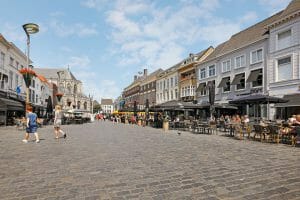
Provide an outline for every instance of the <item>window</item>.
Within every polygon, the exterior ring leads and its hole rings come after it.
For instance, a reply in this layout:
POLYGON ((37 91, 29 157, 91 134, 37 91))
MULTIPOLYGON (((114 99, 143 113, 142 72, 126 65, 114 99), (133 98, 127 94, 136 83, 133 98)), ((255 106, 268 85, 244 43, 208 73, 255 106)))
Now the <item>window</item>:
POLYGON ((240 82, 236 85, 236 90, 240 90, 245 89, 245 73, 243 73, 243 75, 241 79, 240 78, 240 82))
POLYGON ((13 81, 13 72, 11 71, 9 71, 9 89, 12 89, 13 81))
POLYGON ((262 49, 261 49, 251 52, 251 64, 254 64, 262 61, 263 59, 262 54, 262 52, 263 54, 262 49))
POLYGON ((278 36, 277 49, 281 49, 291 46, 292 43, 291 30, 287 30, 287 31, 282 32, 278 34, 278 36))
POLYGON ((17 88, 19 84, 19 77, 17 73, 15 76, 15 87, 17 88))
POLYGON ((13 66, 14 60, 11 56, 10 59, 10 65, 13 66))
POLYGON ((4 67, 5 55, 2 51, 1 53, 0 62, 0 68, 4 69, 4 67))
POLYGON ((223 88, 223 92, 229 92, 230 90, 230 78, 228 78, 226 84, 223 88))
POLYGON ((174 81, 175 79, 175 86, 179 85, 178 84, 178 77, 176 75, 174 81))
POLYGON ((206 82, 204 86, 200 91, 200 95, 203 96, 207 95, 206 82))
POLYGON ((31 98, 33 103, 35 103, 35 92, 36 91, 32 90, 32 98, 31 98))
POLYGON ((258 87, 262 86, 263 81, 263 77, 262 72, 261 75, 260 73, 255 81, 252 81, 252 87, 258 87))
POLYGON ((210 66, 208 67, 209 73, 209 77, 217 75, 216 74, 216 72, 215 65, 210 66))
POLYGON ((206 76, 206 70, 207 69, 203 68, 201 69, 200 70, 200 79, 204 79, 206 76))
POLYGON ((236 57, 235 60, 235 68, 240 68, 245 66, 245 57, 243 54, 242 56, 236 57))
POLYGON ((21 65, 21 69, 25 68, 23 67, 25 66, 21 65))
POLYGON ((16 61, 16 68, 19 69, 19 62, 16 61))
POLYGON ((175 99, 178 99, 178 91, 179 90, 175 89, 175 99))
POLYGON ((288 57, 280 59, 278 61, 277 78, 277 81, 281 81, 288 80, 292 79, 292 72, 291 57, 288 57))
POLYGON ((228 61, 224 61, 222 64, 222 72, 227 72, 231 70, 230 61, 229 59, 228 61))
POLYGON ((173 94, 173 90, 171 90, 171 99, 172 101, 174 97, 173 94))
POLYGON ((169 79, 165 80, 167 81, 167 88, 169 88, 169 79))
POLYGON ((173 77, 169 80, 171 80, 171 87, 173 87, 173 79, 174 81, 173 77))
POLYGON ((38 95, 36 95, 36 103, 40 103, 38 101, 38 95))

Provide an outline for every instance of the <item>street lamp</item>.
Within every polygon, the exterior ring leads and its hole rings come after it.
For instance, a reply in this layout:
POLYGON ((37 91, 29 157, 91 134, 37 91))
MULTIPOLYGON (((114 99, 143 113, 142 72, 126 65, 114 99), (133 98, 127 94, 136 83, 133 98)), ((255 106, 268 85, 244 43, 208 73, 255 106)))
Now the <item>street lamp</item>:
MULTIPOLYGON (((27 36, 27 65, 26 67, 28 72, 30 69, 29 65, 30 65, 29 61, 30 43, 30 34, 34 34, 38 32, 39 30, 39 26, 36 24, 32 23, 28 23, 23 25, 23 28, 27 36)), ((27 78, 26 91, 26 106, 28 106, 29 102, 29 84, 27 83, 30 83, 32 76, 28 75, 27 74, 27 78)), ((25 77, 23 73, 24 79, 25 77)), ((26 78, 25 81, 26 83, 26 78)))

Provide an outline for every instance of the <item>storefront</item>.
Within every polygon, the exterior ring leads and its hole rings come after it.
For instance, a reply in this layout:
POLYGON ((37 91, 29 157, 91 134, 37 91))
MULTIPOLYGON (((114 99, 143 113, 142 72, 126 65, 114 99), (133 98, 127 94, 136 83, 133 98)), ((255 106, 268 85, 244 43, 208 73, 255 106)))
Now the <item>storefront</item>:
POLYGON ((14 118, 18 118, 22 116, 25 116, 25 109, 24 104, 18 101, 11 99, 1 98, 0 96, 0 125, 13 125, 14 123, 14 118))

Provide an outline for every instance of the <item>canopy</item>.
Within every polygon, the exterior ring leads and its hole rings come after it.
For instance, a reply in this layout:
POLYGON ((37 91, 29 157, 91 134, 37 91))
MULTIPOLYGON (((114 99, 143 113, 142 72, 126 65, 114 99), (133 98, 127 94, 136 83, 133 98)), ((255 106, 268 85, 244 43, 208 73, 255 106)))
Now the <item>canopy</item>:
POLYGON ((168 110, 172 110, 180 108, 180 109, 193 108, 197 108, 198 104, 195 104, 191 102, 178 101, 174 100, 173 101, 169 101, 164 103, 153 106, 152 109, 168 110))
POLYGON ((226 77, 222 78, 222 79, 219 85, 218 84, 218 88, 220 88, 225 87, 227 82, 230 81, 230 77, 226 77))
POLYGON ((272 103, 284 103, 288 101, 282 98, 275 97, 267 95, 261 94, 249 94, 251 95, 239 96, 231 101, 228 102, 231 104, 261 104, 272 103))
POLYGON ((25 111, 25 107, 24 106, 21 102, 10 99, 2 98, 0 98, 0 108, 2 108, 6 110, 15 111, 25 111))
POLYGON ((231 84, 234 85, 236 85, 240 83, 241 79, 242 79, 246 76, 244 75, 246 74, 243 73, 239 74, 235 75, 235 76, 231 84))
POLYGON ((282 96, 284 97, 282 98, 289 101, 285 103, 278 103, 274 106, 277 107, 300 107, 300 93, 297 94, 287 95, 282 96))
POLYGON ((257 80, 258 76, 262 74, 262 69, 257 69, 259 70, 255 70, 251 71, 250 75, 248 77, 246 82, 252 82, 256 80, 257 80))

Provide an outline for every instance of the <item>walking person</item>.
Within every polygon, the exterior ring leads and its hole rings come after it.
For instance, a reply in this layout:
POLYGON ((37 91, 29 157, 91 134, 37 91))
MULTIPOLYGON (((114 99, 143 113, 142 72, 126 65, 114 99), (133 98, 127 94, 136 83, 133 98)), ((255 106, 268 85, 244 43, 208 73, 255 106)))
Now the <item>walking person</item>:
POLYGON ((63 113, 62 112, 61 107, 60 105, 56 105, 55 110, 54 126, 55 138, 57 139, 59 138, 59 134, 60 132, 65 139, 67 137, 66 133, 62 131, 60 127, 62 124, 63 113))
POLYGON ((33 110, 31 106, 29 105, 26 110, 27 114, 26 127, 25 139, 21 140, 25 143, 28 143, 29 135, 29 134, 34 134, 36 139, 36 143, 38 143, 40 142, 38 133, 37 132, 37 115, 31 111, 33 111, 33 110))

